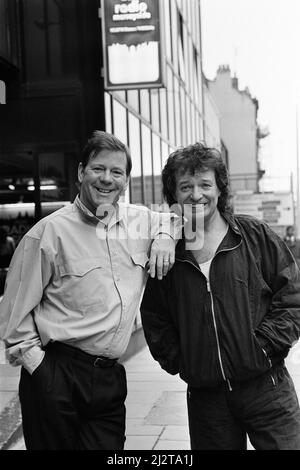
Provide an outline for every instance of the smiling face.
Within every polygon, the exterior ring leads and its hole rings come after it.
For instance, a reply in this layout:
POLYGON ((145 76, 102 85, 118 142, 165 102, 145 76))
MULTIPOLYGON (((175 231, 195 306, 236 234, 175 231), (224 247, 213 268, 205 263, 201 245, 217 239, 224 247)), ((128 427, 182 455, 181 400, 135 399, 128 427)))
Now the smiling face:
POLYGON ((180 173, 176 175, 176 185, 175 198, 182 208, 183 210, 185 204, 194 205, 203 204, 204 214, 204 222, 209 221, 218 210, 217 206, 219 197, 221 193, 216 182, 214 170, 207 170, 203 171, 199 171, 192 175, 190 172, 180 173))
POLYGON ((121 151, 102 150, 94 157, 90 159, 85 167, 80 162, 78 169, 78 179, 81 184, 80 193, 80 199, 85 206, 95 215, 100 204, 111 204, 115 205, 119 199, 124 193, 127 187, 129 180, 126 174, 126 170, 127 162, 125 153, 121 151))

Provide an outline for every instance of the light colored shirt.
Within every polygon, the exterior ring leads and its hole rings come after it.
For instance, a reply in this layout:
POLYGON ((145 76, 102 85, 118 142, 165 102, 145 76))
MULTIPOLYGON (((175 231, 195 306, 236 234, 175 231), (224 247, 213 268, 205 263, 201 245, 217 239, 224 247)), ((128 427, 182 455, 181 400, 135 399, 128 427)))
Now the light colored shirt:
POLYGON ((23 237, 14 254, 7 277, 6 286, 3 299, 0 303, 0 336, 5 342, 10 363, 14 365, 23 365, 31 374, 44 358, 43 347, 50 341, 58 341, 66 343, 94 355, 103 355, 113 358, 119 358, 126 350, 147 277, 145 269, 152 241, 160 232, 170 233, 170 214, 153 212, 145 207, 119 203, 107 226, 87 209, 77 197, 74 203, 64 207, 41 220, 23 237))
POLYGON ((211 258, 211 259, 203 263, 199 263, 200 268, 202 272, 206 278, 209 283, 209 275, 211 263, 213 258, 211 258))

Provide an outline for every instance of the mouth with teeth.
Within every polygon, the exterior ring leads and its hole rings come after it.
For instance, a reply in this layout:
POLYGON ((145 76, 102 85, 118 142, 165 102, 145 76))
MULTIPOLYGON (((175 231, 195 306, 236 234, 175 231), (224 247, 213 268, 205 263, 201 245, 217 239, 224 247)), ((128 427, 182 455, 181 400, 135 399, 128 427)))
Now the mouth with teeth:
POLYGON ((112 189, 96 188, 95 189, 101 194, 109 194, 113 191, 112 189))

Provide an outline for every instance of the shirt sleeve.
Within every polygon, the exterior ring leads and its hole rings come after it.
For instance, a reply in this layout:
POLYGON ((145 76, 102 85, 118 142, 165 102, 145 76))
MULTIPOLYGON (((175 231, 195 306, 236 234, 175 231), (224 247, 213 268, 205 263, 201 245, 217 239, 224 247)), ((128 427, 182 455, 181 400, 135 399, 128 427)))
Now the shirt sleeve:
POLYGON ((45 251, 41 246, 41 240, 30 236, 25 236, 21 241, 16 250, 12 259, 7 276, 5 290, 3 298, 0 304, 0 335, 5 344, 8 358, 10 363, 15 366, 23 365, 31 374, 40 363, 44 356, 41 341, 34 319, 34 311, 38 309, 43 296, 43 292, 51 277, 51 263, 45 251))

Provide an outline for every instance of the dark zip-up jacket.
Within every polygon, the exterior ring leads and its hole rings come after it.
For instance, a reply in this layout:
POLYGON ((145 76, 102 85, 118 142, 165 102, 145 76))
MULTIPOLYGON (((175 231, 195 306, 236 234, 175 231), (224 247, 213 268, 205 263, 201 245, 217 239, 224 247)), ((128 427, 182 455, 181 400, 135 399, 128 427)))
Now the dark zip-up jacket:
POLYGON ((142 322, 146 339, 153 356, 168 373, 177 374, 192 387, 213 387, 225 382, 232 383, 243 381, 258 376, 286 357, 292 345, 300 338, 300 273, 293 257, 283 241, 264 223, 249 216, 236 216, 229 214, 223 216, 229 224, 229 229, 212 260, 208 283, 191 251, 185 250, 185 243, 183 238, 177 244, 175 265, 163 280, 148 279, 141 306, 142 322))

